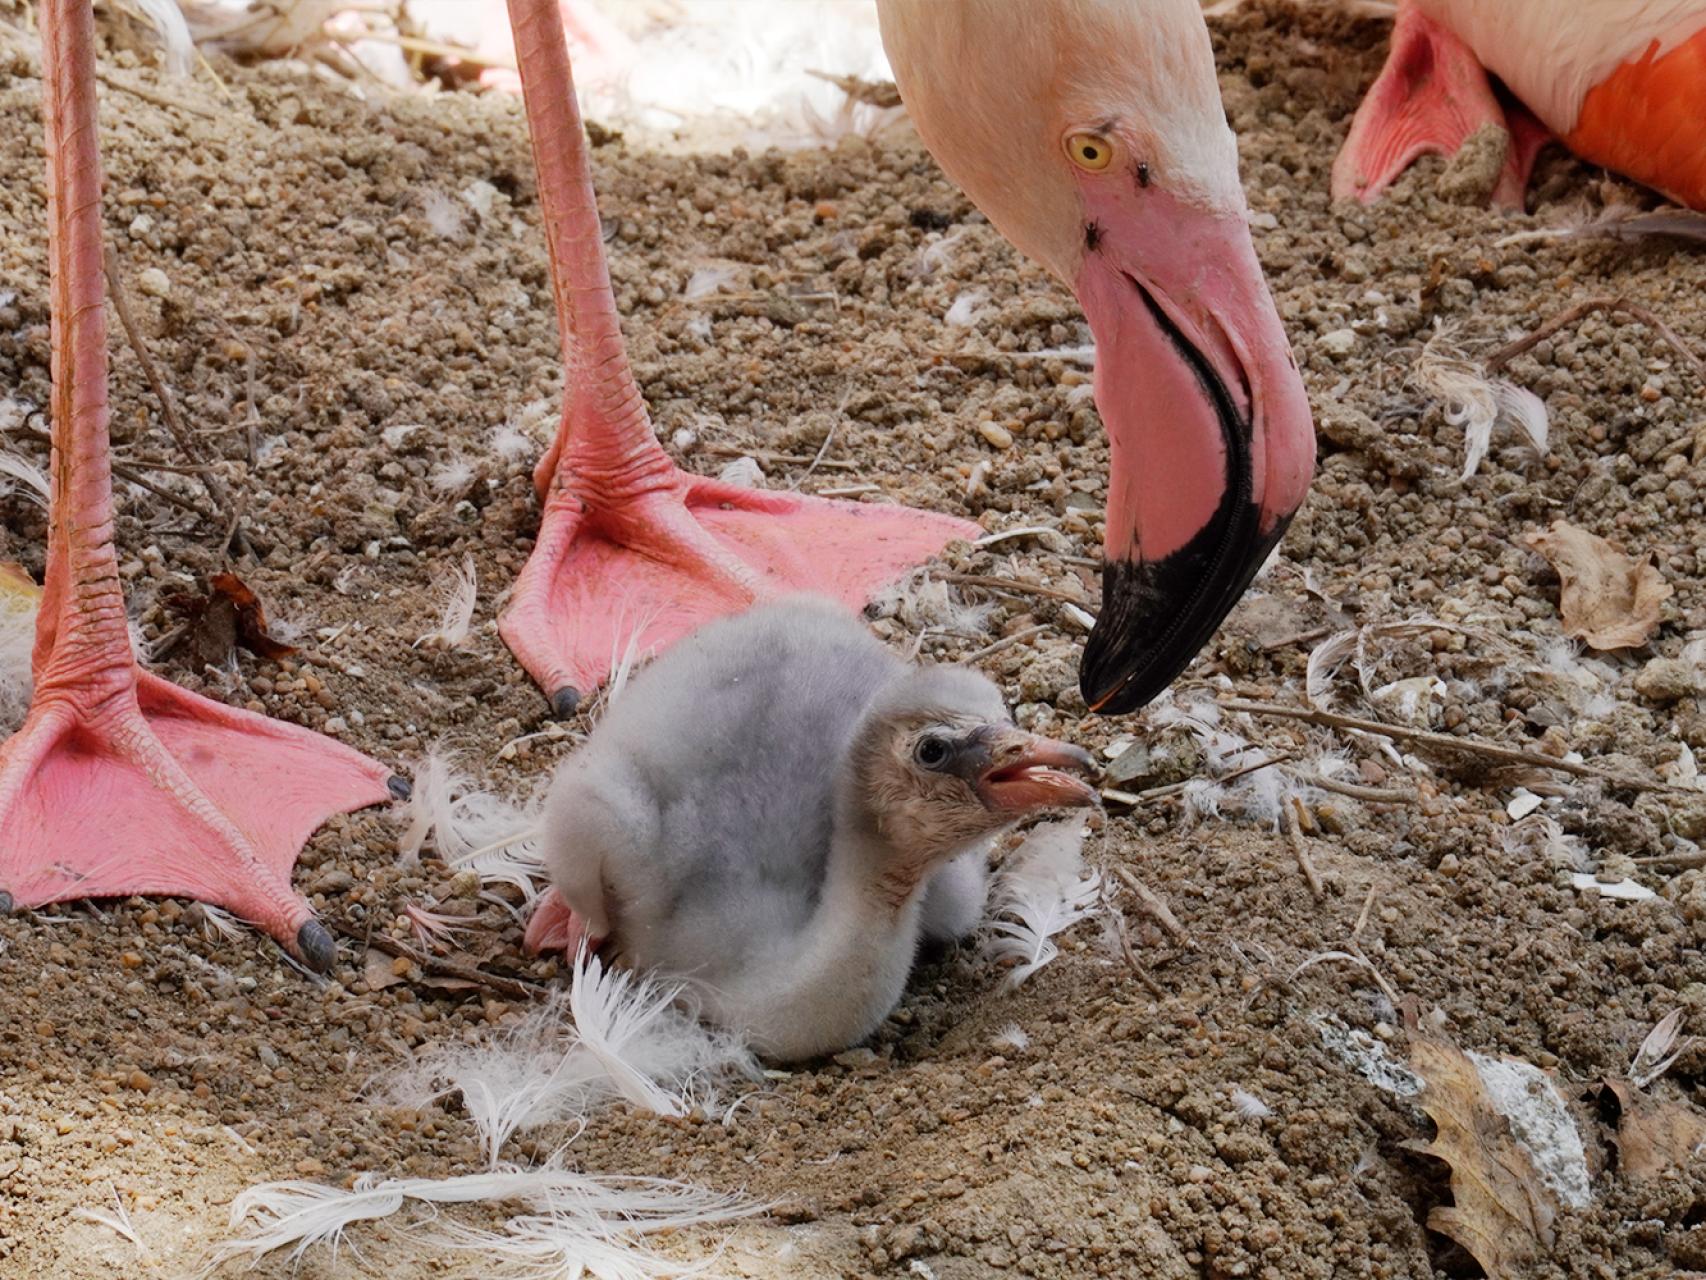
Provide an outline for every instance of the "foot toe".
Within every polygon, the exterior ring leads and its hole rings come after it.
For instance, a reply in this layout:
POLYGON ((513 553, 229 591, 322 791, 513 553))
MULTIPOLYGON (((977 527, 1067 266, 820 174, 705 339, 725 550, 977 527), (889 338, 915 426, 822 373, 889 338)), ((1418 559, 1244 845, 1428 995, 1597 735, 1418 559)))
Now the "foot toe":
POLYGON ((309 920, 300 927, 297 934, 297 949, 301 959, 313 971, 324 974, 330 971, 335 959, 335 944, 329 931, 317 920, 309 920))
POLYGON ((553 694, 550 698, 553 714, 558 720, 566 720, 573 717, 577 710, 581 697, 580 692, 572 686, 565 686, 553 694))
POLYGON ((412 796, 413 788, 410 780, 400 775, 391 775, 387 781, 387 788, 391 796, 398 801, 408 801, 412 796))

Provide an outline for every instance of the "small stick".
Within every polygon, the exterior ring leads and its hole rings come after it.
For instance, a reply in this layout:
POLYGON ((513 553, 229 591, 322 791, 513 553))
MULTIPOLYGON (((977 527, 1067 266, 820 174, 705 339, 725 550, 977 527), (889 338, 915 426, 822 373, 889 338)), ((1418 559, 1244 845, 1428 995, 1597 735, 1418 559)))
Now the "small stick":
POLYGON ((1297 645, 1307 644, 1324 638, 1332 633, 1332 629, 1328 627, 1321 627, 1299 633, 1262 645, 1261 652, 1272 652, 1297 645))
POLYGON ((962 661, 969 663, 989 656, 1048 631, 1049 627, 1045 624, 1027 628, 998 640, 966 656, 962 661))
POLYGON ((1706 850, 1691 852, 1636 858, 1632 860, 1637 866, 1668 867, 1682 870, 1706 867, 1706 850))
POLYGON ((1115 910, 1109 910, 1108 915, 1112 922, 1118 944, 1123 957, 1142 985, 1157 999, 1164 999, 1166 993, 1155 981, 1138 960, 1130 941, 1128 925, 1122 912, 1115 910))
MULTIPOLYGON (((1133 805, 1169 798, 1184 793, 1193 779, 1188 779, 1181 782, 1166 784, 1137 793, 1131 793, 1110 789, 1102 790, 1102 796, 1115 802, 1133 805)), ((1212 780, 1215 785, 1223 785, 1266 768, 1291 761, 1295 757, 1290 754, 1278 754, 1212 780)))
POLYGON ((1310 784, 1323 790, 1355 799, 1372 803, 1408 803, 1416 800, 1416 792, 1401 788, 1378 788, 1345 782, 1322 775, 1312 775, 1308 780, 1310 784))
POLYGON ((1000 576, 950 572, 937 575, 944 582, 1031 595, 1081 605, 1085 602, 1082 596, 1059 589, 1000 576))
MULTIPOLYGON (((177 413, 174 401, 149 353, 134 319, 122 281, 118 255, 109 243, 104 248, 104 264, 108 287, 117 314, 131 346, 160 405, 163 420, 169 432, 180 448, 194 463, 204 466, 208 463, 194 434, 187 430, 177 413)), ((232 518, 227 514, 233 509, 228 491, 216 473, 210 468, 198 476, 215 509, 214 519, 223 525, 232 518)), ((235 533, 240 551, 251 555, 253 550, 240 528, 240 514, 230 526, 235 533)), ((228 537, 222 544, 222 548, 231 545, 228 537)))
POLYGON ((504 977, 477 967, 424 954, 382 933, 359 930, 339 917, 324 914, 323 919, 337 932, 352 940, 394 956, 406 959, 431 975, 469 981, 515 999, 538 999, 546 993, 539 984, 504 977))
POLYGON ((141 100, 163 108, 180 110, 210 120, 216 120, 221 117, 214 111, 163 95, 140 86, 128 83, 104 71, 97 71, 97 80, 110 87, 130 94, 141 100))
POLYGON ((1302 802, 1295 796, 1290 796, 1282 807, 1282 825, 1296 861, 1314 898, 1319 901, 1325 897, 1325 889, 1308 849, 1301 827, 1302 802))
POLYGON ((1297 720, 1323 727, 1360 731, 1446 750, 1480 755, 1503 762, 1547 768, 1575 776, 1594 778, 1626 789, 1677 792, 1685 789, 1656 781, 1600 771, 1590 766, 1474 738, 1459 738, 1451 735, 1343 715, 1319 709, 1230 699, 1218 703, 1224 710, 1261 717, 1297 720))
POLYGON ((1166 902, 1141 882, 1129 868, 1117 865, 1113 871, 1136 895, 1140 906, 1178 945, 1186 947, 1192 946, 1190 936, 1174 915, 1166 902))
MULTIPOLYGON (((782 464, 809 464, 814 460, 808 455, 777 453, 759 450, 751 450, 727 444, 711 443, 698 446, 702 451, 713 456, 726 457, 749 456, 760 462, 773 465, 782 464)), ((856 471, 859 464, 848 460, 824 459, 817 468, 823 470, 856 471)))
POLYGON ((1351 934, 1351 941, 1355 944, 1367 922, 1375 896, 1376 886, 1371 883, 1351 934))
POLYGON ((1554 333, 1597 311, 1622 312, 1656 332, 1683 357, 1699 377, 1706 378, 1706 365, 1673 330, 1649 310, 1619 297, 1606 295, 1587 299, 1570 307, 1544 322, 1533 331, 1497 350, 1483 361, 1483 367, 1489 373, 1497 372, 1517 356, 1529 350, 1554 333))
POLYGON ((804 471, 789 484, 788 489, 797 490, 801 484, 815 471, 824 460, 825 456, 833 441, 835 434, 836 423, 832 421, 816 454, 804 471))
POLYGON ((208 522, 216 522, 220 518, 218 513, 153 483, 139 472, 116 460, 109 463, 114 476, 139 486, 178 507, 208 522))

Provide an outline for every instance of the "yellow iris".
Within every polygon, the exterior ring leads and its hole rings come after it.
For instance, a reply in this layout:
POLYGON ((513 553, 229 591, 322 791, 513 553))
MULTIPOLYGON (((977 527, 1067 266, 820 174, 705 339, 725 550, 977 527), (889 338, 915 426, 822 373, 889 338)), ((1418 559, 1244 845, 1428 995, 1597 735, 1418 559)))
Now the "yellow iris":
POLYGON ((1099 134, 1084 132, 1071 135, 1066 142, 1067 152, 1074 163, 1083 169, 1094 172, 1106 169, 1113 160, 1114 146, 1111 140, 1099 134))

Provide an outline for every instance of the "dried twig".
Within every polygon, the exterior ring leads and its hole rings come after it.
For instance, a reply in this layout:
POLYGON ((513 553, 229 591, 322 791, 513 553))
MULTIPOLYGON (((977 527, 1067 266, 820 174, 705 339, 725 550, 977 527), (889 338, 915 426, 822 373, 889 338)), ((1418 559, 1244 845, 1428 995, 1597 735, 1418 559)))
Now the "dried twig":
POLYGON ((1311 643, 1332 634, 1332 627, 1317 627, 1261 645, 1261 652, 1272 652, 1297 645, 1311 643))
MULTIPOLYGON (((1161 999, 1165 997, 1165 992, 1137 959, 1129 937, 1129 929, 1123 913, 1115 909, 1108 909, 1107 916, 1111 922, 1122 956, 1133 973, 1154 998, 1161 999)), ((1104 905, 1107 905, 1106 882, 1104 882, 1104 905)))
POLYGON ((1587 299, 1568 308, 1544 322, 1531 332, 1498 349, 1482 362, 1487 373, 1497 372, 1517 356, 1529 350, 1558 331, 1598 311, 1622 312, 1654 331, 1681 355, 1698 376, 1706 380, 1706 365, 1671 328, 1649 310, 1619 297, 1606 295, 1587 299))
POLYGON ((1678 792, 1686 789, 1657 781, 1603 771, 1584 764, 1560 759, 1537 752, 1508 747, 1476 738, 1462 737, 1339 714, 1323 710, 1232 699, 1217 703, 1223 710, 1266 718, 1292 719, 1324 727, 1360 731, 1443 750, 1477 755, 1511 764, 1521 764, 1551 769, 1575 776, 1598 779, 1611 785, 1631 790, 1678 792))
POLYGON ((1083 596, 1060 589, 1000 576, 950 572, 935 575, 942 581, 955 584, 1036 596, 1081 605, 1087 603, 1083 596))
POLYGON ((1666 867, 1682 870, 1706 867, 1706 849, 1688 852, 1635 858, 1631 860, 1638 866, 1666 867))
POLYGON ((1115 865, 1114 872, 1136 895, 1140 908, 1158 924, 1178 946, 1188 947, 1192 945, 1191 937, 1174 915, 1166 902, 1141 882, 1129 868, 1115 865))
MULTIPOLYGON (((1196 778, 1146 789, 1135 794, 1114 789, 1105 789, 1101 791, 1102 798, 1121 804, 1136 805, 1173 797, 1184 793, 1196 778)), ((1292 754, 1277 754, 1219 777, 1212 780, 1215 785, 1224 785, 1266 768, 1289 762, 1295 758, 1292 754)))
POLYGON ((220 119, 218 113, 209 109, 161 94, 141 86, 129 83, 106 71, 97 71, 97 79, 103 84, 131 95, 141 100, 163 108, 180 110, 196 116, 211 120, 220 119))
MULTIPOLYGON (((736 457, 747 456, 767 465, 788 465, 811 464, 813 460, 812 456, 745 449, 738 446, 719 443, 703 443, 698 446, 700 451, 716 457, 736 457)), ((842 459, 824 459, 816 465, 818 470, 857 471, 858 463, 842 459)))
POLYGON ((1325 897, 1325 887, 1310 855, 1301 825, 1302 803, 1296 796, 1290 796, 1281 808, 1281 823, 1295 859, 1314 898, 1319 901, 1325 897))
POLYGON ((967 663, 982 659, 1050 630, 1046 624, 1029 627, 997 640, 966 656, 961 661, 967 663))
POLYGON ((178 447, 196 464, 206 468, 198 477, 214 506, 214 520, 230 531, 221 547, 230 546, 231 534, 235 535, 239 549, 243 554, 254 554, 241 527, 240 515, 233 518, 230 494, 202 451, 200 443, 178 416, 174 400, 151 357, 130 309, 116 252, 110 244, 104 247, 104 264, 108 287, 115 309, 128 340, 159 403, 163 421, 178 447))
POLYGON ((330 914, 320 917, 334 930, 345 937, 388 954, 405 959, 430 975, 467 981, 511 998, 532 1000, 541 998, 547 993, 540 984, 497 975, 475 966, 427 955, 385 934, 358 929, 339 917, 330 914))
POLYGON ((1328 792, 1371 803, 1412 803, 1417 797, 1414 791, 1403 788, 1380 788, 1345 782, 1322 775, 1313 775, 1308 780, 1310 784, 1328 792))

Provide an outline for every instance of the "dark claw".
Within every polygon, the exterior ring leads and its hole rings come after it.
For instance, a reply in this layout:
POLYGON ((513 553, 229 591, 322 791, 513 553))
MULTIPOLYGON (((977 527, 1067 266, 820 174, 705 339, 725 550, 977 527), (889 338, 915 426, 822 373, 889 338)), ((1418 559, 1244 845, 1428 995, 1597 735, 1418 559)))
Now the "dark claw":
POLYGON ((0 916, 10 915, 14 909, 14 900, 10 892, 0 891, 0 916))
POLYGON ((301 926, 297 935, 297 949, 304 964, 314 972, 324 974, 330 972, 335 960, 335 944, 329 931, 316 920, 310 920, 301 926))
POLYGON ((571 686, 565 686, 550 697, 553 714, 558 720, 566 720, 574 716, 581 697, 580 692, 571 686))
POLYGON ((413 790, 411 781, 400 775, 392 775, 387 782, 388 791, 396 801, 406 801, 411 798, 413 790))

